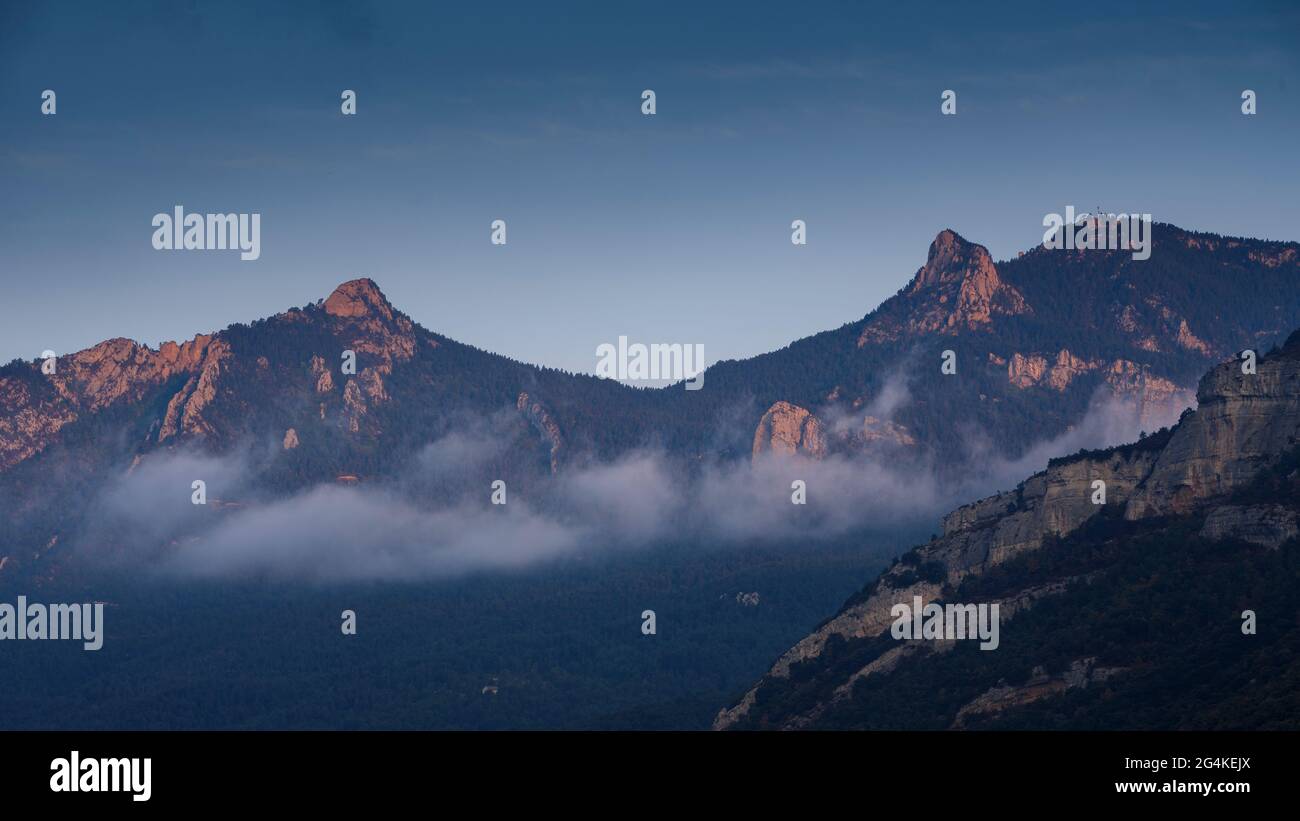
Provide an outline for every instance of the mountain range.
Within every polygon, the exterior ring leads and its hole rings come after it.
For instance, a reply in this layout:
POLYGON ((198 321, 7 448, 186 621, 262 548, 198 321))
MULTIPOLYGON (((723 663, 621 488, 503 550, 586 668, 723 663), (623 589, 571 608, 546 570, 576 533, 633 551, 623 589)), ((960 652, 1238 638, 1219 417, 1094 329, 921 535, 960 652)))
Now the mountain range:
POLYGON ((376 482, 401 474, 420 447, 472 420, 494 419, 501 447, 490 472, 527 492, 574 464, 588 464, 651 446, 690 460, 748 460, 771 450, 822 459, 835 454, 883 453, 895 464, 921 465, 955 481, 978 471, 990 454, 1014 460, 1044 442, 1055 442, 1082 424, 1101 397, 1122 401, 1130 423, 1147 431, 1173 421, 1194 399, 1195 379, 1206 367, 1243 348, 1266 348, 1300 322, 1300 245, 1196 233, 1157 223, 1151 259, 1139 261, 1122 251, 1031 250, 996 264, 985 248, 944 229, 932 242, 925 263, 899 292, 861 319, 749 360, 720 362, 707 369, 704 390, 636 389, 615 382, 523 363, 477 349, 427 330, 392 306, 369 278, 345 282, 326 298, 265 319, 154 348, 119 338, 53 360, 54 374, 44 373, 42 363, 16 360, 0 369, 0 499, 10 514, 0 535, 0 576, 54 557, 82 523, 83 505, 97 487, 161 453, 189 448, 216 454, 259 443, 251 471, 260 490, 277 495, 338 481, 376 482), (944 351, 952 352, 955 374, 941 372, 944 351), (355 372, 341 369, 345 350, 355 354, 355 372))

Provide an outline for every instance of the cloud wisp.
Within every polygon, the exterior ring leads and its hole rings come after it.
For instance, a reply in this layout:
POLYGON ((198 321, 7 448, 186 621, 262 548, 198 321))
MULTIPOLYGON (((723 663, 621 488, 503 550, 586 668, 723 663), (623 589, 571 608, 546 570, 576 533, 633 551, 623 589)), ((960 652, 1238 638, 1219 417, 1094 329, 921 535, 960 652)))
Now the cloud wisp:
MULTIPOLYGON (((754 459, 692 463, 648 447, 609 461, 570 465, 547 481, 505 488, 505 504, 492 504, 491 476, 510 446, 497 417, 460 426, 419 452, 403 475, 357 486, 319 485, 285 497, 260 494, 249 478, 257 472, 249 456, 218 458, 183 452, 153 455, 103 491, 95 501, 95 531, 80 540, 84 546, 108 543, 123 546, 117 555, 140 561, 158 574, 192 577, 248 577, 323 582, 449 578, 476 572, 518 570, 563 557, 641 548, 668 541, 721 547, 759 543, 798 546, 859 531, 927 527, 951 507, 1012 486, 1043 467, 1051 457, 1136 439, 1138 419, 1132 402, 1100 395, 1082 420, 1069 431, 1008 460, 991 453, 972 435, 960 482, 943 481, 924 459, 900 459, 877 452, 833 453, 820 460, 769 452, 754 459), (195 476, 204 476, 210 496, 206 505, 192 505, 189 488, 195 476), (803 483, 805 502, 796 505, 795 483, 803 483), (439 493, 420 492, 431 483, 439 493)), ((910 400, 905 382, 893 382, 865 412, 887 419, 910 400)), ((856 423, 830 419, 831 427, 856 423)))

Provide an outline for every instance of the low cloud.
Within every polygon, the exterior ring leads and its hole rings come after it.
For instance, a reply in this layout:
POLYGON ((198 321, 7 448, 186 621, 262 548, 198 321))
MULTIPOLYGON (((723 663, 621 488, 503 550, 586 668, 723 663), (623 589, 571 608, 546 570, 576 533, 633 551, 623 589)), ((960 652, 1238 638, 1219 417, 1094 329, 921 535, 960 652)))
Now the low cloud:
MULTIPOLYGON (((488 467, 509 454, 509 416, 471 423, 430 444, 416 455, 405 475, 358 486, 321 485, 287 497, 260 497, 246 478, 257 473, 247 457, 216 458, 185 453, 152 454, 95 500, 97 529, 82 545, 119 544, 119 554, 166 575, 270 578, 321 582, 442 578, 477 572, 519 569, 571 555, 639 548, 662 542, 695 542, 705 547, 761 543, 801 545, 866 529, 927 528, 942 514, 961 503, 1013 486, 1044 466, 1050 457, 1137 439, 1138 415, 1132 402, 1100 395, 1082 420, 1068 432, 1031 448, 1015 459, 998 458, 973 435, 960 483, 942 482, 932 465, 867 453, 831 455, 821 461, 769 452, 756 459, 689 463, 657 449, 637 450, 613 461, 566 465, 557 476, 527 489, 508 483, 506 505, 491 505, 488 467), (206 478, 209 505, 191 505, 190 486, 195 477, 206 478), (431 475, 452 491, 433 495, 417 491, 431 475), (806 505, 792 504, 792 483, 799 479, 806 487, 806 505)), ((887 419, 909 400, 906 382, 890 383, 867 411, 887 419)))
POLYGON ((166 558, 163 572, 205 576, 250 576, 318 581, 412 579, 458 575, 477 570, 518 568, 572 551, 580 541, 575 530, 535 513, 523 502, 492 508, 460 505, 430 512, 384 490, 320 486, 300 495, 238 512, 196 541, 166 558))
POLYGON ((969 440, 972 444, 966 457, 970 465, 982 465, 982 469, 971 471, 960 484, 960 494, 966 501, 1014 486, 1027 477, 1046 468, 1050 459, 1073 454, 1081 450, 1097 449, 1135 441, 1144 433, 1176 424, 1185 407, 1169 406, 1153 413, 1148 406, 1144 415, 1135 398, 1116 395, 1103 387, 1095 393, 1083 418, 1068 430, 1057 436, 1034 444, 1017 457, 1008 459, 995 453, 991 445, 973 433, 969 440))
MULTIPOLYGON (((154 457, 150 466, 123 478, 105 493, 97 508, 108 513, 84 545, 123 545, 108 557, 138 561, 165 575, 213 577, 235 576, 318 581, 424 579, 519 568, 577 553, 633 549, 668 541, 693 541, 710 546, 829 538, 860 527, 897 525, 932 513, 935 491, 924 471, 911 478, 853 459, 833 457, 821 462, 771 454, 755 462, 722 462, 691 470, 662 452, 645 450, 608 462, 573 468, 556 477, 536 501, 507 485, 507 504, 491 505, 489 485, 476 481, 459 496, 431 503, 407 493, 403 480, 356 486, 322 485, 288 497, 268 499, 233 492, 246 465, 241 459, 217 460, 185 454, 154 457), (195 475, 209 476, 209 505, 191 505, 189 486, 195 475), (807 483, 807 505, 792 505, 791 484, 796 478, 807 483)), ((440 452, 470 464, 480 463, 494 443, 475 451, 472 438, 458 434, 418 457, 421 465, 440 452)))

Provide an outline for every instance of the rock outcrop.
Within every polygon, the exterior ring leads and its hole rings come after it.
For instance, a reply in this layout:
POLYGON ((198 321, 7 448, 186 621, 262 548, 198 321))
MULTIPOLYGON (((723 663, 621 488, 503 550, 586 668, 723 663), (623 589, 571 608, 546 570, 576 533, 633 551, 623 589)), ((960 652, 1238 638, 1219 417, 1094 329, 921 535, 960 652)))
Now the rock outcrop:
POLYGON ((527 392, 522 392, 517 396, 516 407, 533 426, 549 445, 550 472, 554 475, 559 473, 565 446, 565 439, 558 423, 544 404, 530 396, 527 392))
POLYGON ((231 355, 228 344, 219 339, 206 346, 198 373, 190 378, 181 389, 169 401, 157 441, 164 442, 180 433, 201 436, 211 433, 212 427, 203 416, 204 410, 216 398, 218 385, 224 362, 231 355))
MULTIPOLYGON (((384 380, 393 373, 394 366, 412 359, 417 348, 415 325, 409 318, 395 310, 372 280, 365 278, 342 283, 323 303, 324 313, 334 319, 333 332, 340 341, 340 350, 352 350, 357 356, 362 369, 343 383, 343 408, 337 422, 350 433, 360 433, 373 407, 391 400, 384 380)), ((328 394, 334 390, 335 382, 331 371, 313 357, 312 367, 316 394, 328 394)), ((381 433, 372 422, 366 432, 373 434, 381 433)))
POLYGON ((899 446, 912 447, 917 445, 917 441, 906 426, 887 419, 881 419, 867 414, 863 419, 863 423, 858 435, 863 443, 869 446, 881 443, 899 446))
POLYGON ((1294 334, 1280 353, 1259 361, 1256 374, 1243 374, 1241 361, 1232 360, 1212 370, 1201 381, 1197 392, 1198 409, 1178 426, 1167 445, 1160 452, 1150 474, 1128 504, 1125 516, 1131 519, 1162 514, 1185 512, 1202 501, 1223 495, 1249 480, 1264 466, 1293 449, 1300 440, 1300 342, 1294 334))
POLYGON ((820 460, 826 455, 827 447, 823 425, 818 418, 806 409, 784 401, 778 401, 763 414, 755 431, 752 448, 752 458, 757 458, 766 453, 775 453, 787 455, 801 455, 820 460))
POLYGON ((77 353, 55 359, 55 373, 46 375, 37 362, 26 374, 0 376, 0 470, 14 466, 44 449, 65 426, 116 404, 140 402, 177 375, 191 375, 168 406, 169 437, 189 424, 194 431, 203 430, 202 409, 213 395, 222 360, 230 354, 228 348, 212 335, 200 335, 185 343, 166 342, 156 351, 129 339, 112 339, 77 353))
POLYGON ((973 717, 995 714, 1051 697, 1060 695, 1071 689, 1080 689, 1103 682, 1117 674, 1124 672, 1123 668, 1109 668, 1097 666, 1095 657, 1074 660, 1067 671, 1058 675, 1051 675, 1041 666, 1035 667, 1027 683, 1017 686, 1002 684, 994 687, 961 708, 956 715, 953 728, 960 729, 973 717))
POLYGON ((321 356, 317 355, 312 357, 310 368, 310 372, 315 379, 315 391, 319 394, 331 393, 334 389, 334 382, 332 373, 321 356))
POLYGON ((1188 388, 1183 388, 1167 378, 1151 374, 1146 368, 1130 360, 1118 359, 1109 362, 1101 359, 1084 359, 1076 356, 1066 349, 1062 349, 1052 358, 1039 353, 1025 354, 1015 352, 1006 360, 993 354, 988 355, 990 364, 1006 363, 1008 383, 1019 390, 1041 387, 1063 393, 1080 377, 1094 373, 1100 374, 1114 396, 1134 400, 1137 406, 1140 424, 1146 427, 1157 421, 1176 417, 1183 409, 1192 405, 1196 394, 1188 388))
POLYGON ((324 312, 338 320, 336 333, 343 340, 345 348, 377 357, 381 361, 377 368, 383 374, 389 373, 394 363, 411 359, 414 354, 416 343, 413 324, 409 318, 395 310, 372 280, 365 278, 342 283, 324 302, 324 312))
MULTIPOLYGON (((23 370, 0 374, 0 470, 8 469, 45 449, 69 425, 120 403, 145 403, 164 390, 172 391, 159 399, 162 411, 150 435, 155 443, 168 444, 182 437, 207 437, 216 430, 208 412, 222 391, 223 382, 235 355, 227 333, 201 334, 184 343, 165 342, 156 350, 128 339, 112 339, 80 352, 55 359, 53 373, 44 373, 39 362, 23 370)), ((361 279, 343 283, 325 300, 315 319, 323 318, 338 341, 337 350, 353 349, 364 364, 352 392, 345 389, 342 425, 348 430, 360 430, 360 421, 373 405, 390 400, 384 381, 396 364, 412 359, 416 348, 415 325, 394 309, 371 280, 361 279)), ((325 355, 312 356, 310 372, 315 393, 333 394, 336 383, 325 355)), ((274 318, 283 323, 311 323, 313 315, 295 308, 274 318)), ((252 359, 260 373, 269 374, 274 365, 266 355, 252 359)))
POLYGON ((988 325, 998 316, 1011 316, 1033 313, 1018 289, 1002 280, 986 248, 967 241, 948 228, 938 234, 930 246, 926 264, 917 271, 905 294, 917 301, 912 314, 903 324, 891 319, 878 323, 868 323, 857 340, 859 347, 875 342, 896 339, 903 334, 954 334, 962 330, 977 330, 988 325))
POLYGON ((1201 533, 1202 537, 1214 540, 1234 538, 1271 548, 1275 548, 1300 534, 1295 511, 1285 506, 1273 504, 1253 505, 1223 505, 1212 508, 1207 515, 1201 533))

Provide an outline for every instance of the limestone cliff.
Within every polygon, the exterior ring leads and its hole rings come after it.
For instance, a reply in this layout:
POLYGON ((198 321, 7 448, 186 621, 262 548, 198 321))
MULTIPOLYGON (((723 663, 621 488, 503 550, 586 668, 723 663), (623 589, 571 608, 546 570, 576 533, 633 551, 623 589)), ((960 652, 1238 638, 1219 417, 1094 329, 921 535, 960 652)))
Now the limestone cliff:
POLYGON ((1300 357, 1295 334, 1282 351, 1260 362, 1256 374, 1243 373, 1242 363, 1236 359, 1214 369, 1202 379, 1197 392, 1198 410, 1177 427, 1167 446, 1161 450, 1150 475, 1128 505, 1125 515, 1129 518, 1184 512, 1205 500, 1220 496, 1250 479, 1263 466, 1294 447, 1300 439, 1300 357))
MULTIPOLYGON (((943 518, 943 534, 898 562, 832 618, 777 659, 768 674, 734 706, 719 712, 713 727, 724 730, 743 722, 758 703, 761 689, 773 681, 790 677, 793 666, 817 660, 832 642, 868 639, 885 634, 892 620, 891 607, 918 595, 925 603, 941 599, 965 581, 1071 534, 1105 511, 1125 522, 1204 511, 1203 537, 1217 540, 1232 538, 1274 548, 1298 534, 1295 499, 1285 504, 1223 504, 1266 469, 1294 455, 1300 442, 1300 335, 1297 331, 1282 349, 1260 360, 1256 374, 1244 373, 1237 359, 1221 364, 1201 379, 1198 410, 1186 412, 1177 426, 1130 445, 1053 460, 1047 469, 1028 478, 1016 488, 958 508, 943 518)), ((1082 684, 1069 685, 1060 677, 1029 687, 996 689, 973 703, 959 719, 1015 703, 1023 703, 1082 684)), ((904 654, 941 650, 942 646, 902 644, 877 657, 847 678, 835 698, 843 698, 854 681, 892 668, 904 654)), ((1024 610, 1041 596, 1057 594, 1068 580, 1052 579, 1003 601, 1003 618, 1024 610)), ((787 715, 782 719, 789 727, 807 726, 829 706, 821 702, 802 715, 787 715)))

